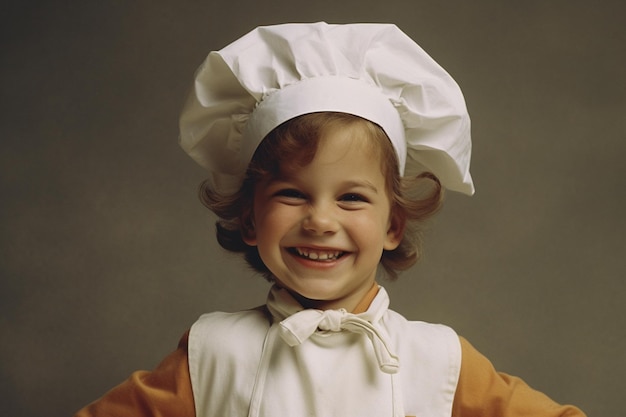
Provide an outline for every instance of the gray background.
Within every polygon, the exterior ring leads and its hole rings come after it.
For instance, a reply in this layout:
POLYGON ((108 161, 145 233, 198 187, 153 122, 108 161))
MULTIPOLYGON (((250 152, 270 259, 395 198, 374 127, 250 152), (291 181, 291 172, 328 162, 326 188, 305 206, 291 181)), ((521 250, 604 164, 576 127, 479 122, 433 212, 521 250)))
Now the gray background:
POLYGON ((449 194, 447 204, 427 238, 425 261, 388 286, 394 308, 411 318, 446 323, 465 336, 501 370, 522 376, 527 382, 561 402, 576 403, 593 416, 622 416, 626 368, 624 217, 625 208, 626 96, 626 7, 622 1, 488 1, 316 1, 108 1, 2 2, 1 49, 0 250, 0 416, 66 416, 120 382, 135 369, 150 368, 175 347, 179 337, 201 312, 247 308, 263 302, 268 284, 241 266, 238 259, 219 250, 213 240, 213 218, 196 199, 196 189, 204 174, 177 146, 177 117, 195 70, 209 50, 217 49, 258 25, 290 21, 375 21, 396 23, 443 65, 463 88, 473 120, 474 153, 472 169, 478 191, 473 198, 449 194))

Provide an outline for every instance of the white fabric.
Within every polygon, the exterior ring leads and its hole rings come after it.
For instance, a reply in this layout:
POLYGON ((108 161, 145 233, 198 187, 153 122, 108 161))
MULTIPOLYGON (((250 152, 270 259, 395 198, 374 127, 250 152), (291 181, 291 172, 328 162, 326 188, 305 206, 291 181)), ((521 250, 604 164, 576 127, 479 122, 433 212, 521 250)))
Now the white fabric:
POLYGON ((332 75, 305 79, 296 83, 288 85, 267 95, 255 108, 246 124, 242 141, 242 161, 250 161, 259 142, 277 126, 297 116, 322 111, 320 110, 354 114, 376 123, 384 129, 391 141, 398 157, 400 173, 404 173, 406 161, 406 141, 402 121, 396 109, 388 98, 377 88, 372 85, 361 80, 332 75))
MULTIPOLYGON (((417 416, 442 417, 450 415, 460 368, 461 352, 458 337, 449 327, 418 322, 410 322, 387 308, 389 299, 382 287, 367 313, 372 320, 370 324, 384 335, 383 339, 399 358, 399 367, 396 375, 382 372, 377 361, 372 342, 366 334, 349 331, 316 331, 292 348, 280 337, 282 317, 273 317, 264 308, 238 313, 213 313, 202 317, 192 326, 189 342, 189 365, 197 417, 250 416, 276 417, 298 415, 326 417, 341 416, 417 416)), ((274 312, 291 310, 294 300, 272 289, 274 300, 268 302, 274 312)))
POLYGON ((211 52, 196 74, 194 87, 181 114, 180 123, 180 143, 184 150, 200 164, 210 171, 214 189, 224 193, 237 191, 253 153, 266 134, 281 123, 299 115, 322 111, 337 111, 357 115, 380 125, 389 137, 398 155, 403 172, 410 176, 427 170, 436 175, 447 189, 472 194, 474 190, 469 168, 471 150, 470 121, 461 91, 450 75, 433 60, 414 42, 393 24, 358 24, 336 25, 320 22, 312 24, 293 24, 259 27, 221 50, 211 52))
POLYGON ((380 297, 376 300, 385 304, 379 306, 375 305, 369 311, 359 314, 351 314, 344 309, 336 310, 327 310, 303 309, 286 291, 274 288, 269 297, 267 305, 269 310, 277 320, 281 320, 279 329, 281 337, 288 345, 293 347, 302 344, 318 330, 336 332, 344 330, 362 334, 368 337, 372 343, 380 369, 386 373, 392 374, 397 372, 399 365, 397 356, 391 350, 387 335, 380 329, 372 324, 378 322, 380 318, 372 314, 374 312, 379 314, 385 311, 388 306, 387 300, 380 297))

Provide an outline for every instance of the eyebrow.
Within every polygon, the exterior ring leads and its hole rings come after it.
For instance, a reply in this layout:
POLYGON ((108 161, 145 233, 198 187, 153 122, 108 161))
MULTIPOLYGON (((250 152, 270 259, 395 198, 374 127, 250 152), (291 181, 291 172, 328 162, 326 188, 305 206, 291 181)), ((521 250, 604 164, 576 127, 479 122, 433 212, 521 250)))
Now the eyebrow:
POLYGON ((360 187, 368 189, 377 194, 378 194, 378 189, 370 182, 366 180, 361 181, 353 180, 351 181, 347 181, 343 184, 349 188, 356 187, 360 187))
MULTIPOLYGON (((379 193, 378 188, 374 184, 369 181, 365 180, 360 181, 358 180, 348 180, 341 184, 346 188, 365 188, 377 194, 379 193)), ((292 180, 286 177, 281 175, 282 176, 278 176, 268 179, 266 184, 268 185, 283 182, 291 182, 292 180)))

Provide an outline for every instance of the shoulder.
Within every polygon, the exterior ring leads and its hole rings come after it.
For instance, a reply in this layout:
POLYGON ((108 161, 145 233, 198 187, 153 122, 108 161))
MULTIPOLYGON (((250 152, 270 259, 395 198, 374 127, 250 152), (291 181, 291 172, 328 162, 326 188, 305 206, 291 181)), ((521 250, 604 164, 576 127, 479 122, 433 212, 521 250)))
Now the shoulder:
POLYGON ((188 350, 189 366, 193 382, 196 372, 202 369, 229 369, 237 364, 243 365, 244 363, 260 356, 264 340, 270 325, 270 320, 264 307, 234 313, 216 312, 203 315, 192 325, 189 335, 188 350))
POLYGON ((391 310, 387 311, 384 325, 397 349, 400 357, 418 363, 427 362, 432 370, 438 369, 442 374, 448 375, 455 381, 460 371, 462 356, 462 349, 459 337, 453 329, 445 325, 429 323, 421 321, 410 321, 403 316, 391 310))
POLYGON ((192 326, 190 336, 192 338, 202 334, 218 332, 221 334, 226 334, 239 331, 241 327, 258 326, 268 328, 270 323, 268 314, 264 306, 253 309, 231 313, 225 312, 214 312, 202 315, 192 326))
POLYGON ((270 320, 265 306, 254 309, 231 313, 223 312, 215 312, 202 315, 192 326, 189 335, 189 348, 190 352, 208 347, 212 349, 219 349, 228 350, 238 345, 241 345, 242 337, 247 339, 258 338, 263 339, 270 325, 270 320))
POLYGON ((388 310, 384 317, 384 324, 389 330, 391 337, 402 343, 413 341, 432 346, 441 345, 446 345, 460 354, 461 348, 459 337, 453 329, 446 325, 429 323, 421 321, 410 321, 400 314, 392 310, 388 310))

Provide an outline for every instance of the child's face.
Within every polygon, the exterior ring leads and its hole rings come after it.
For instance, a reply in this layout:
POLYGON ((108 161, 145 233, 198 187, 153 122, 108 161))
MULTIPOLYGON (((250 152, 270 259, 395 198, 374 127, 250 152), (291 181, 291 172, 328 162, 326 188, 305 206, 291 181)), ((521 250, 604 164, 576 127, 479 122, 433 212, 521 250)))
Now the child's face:
POLYGON ((308 166, 283 173, 281 177, 262 182, 256 186, 253 213, 254 229, 244 239, 248 244, 257 246, 260 256, 279 284, 307 299, 306 306, 321 309, 340 308, 353 309, 373 285, 383 249, 394 250, 401 241, 403 228, 391 219, 391 208, 378 150, 369 141, 373 140, 363 136, 364 130, 358 127, 330 127, 325 130, 314 158, 308 166))

